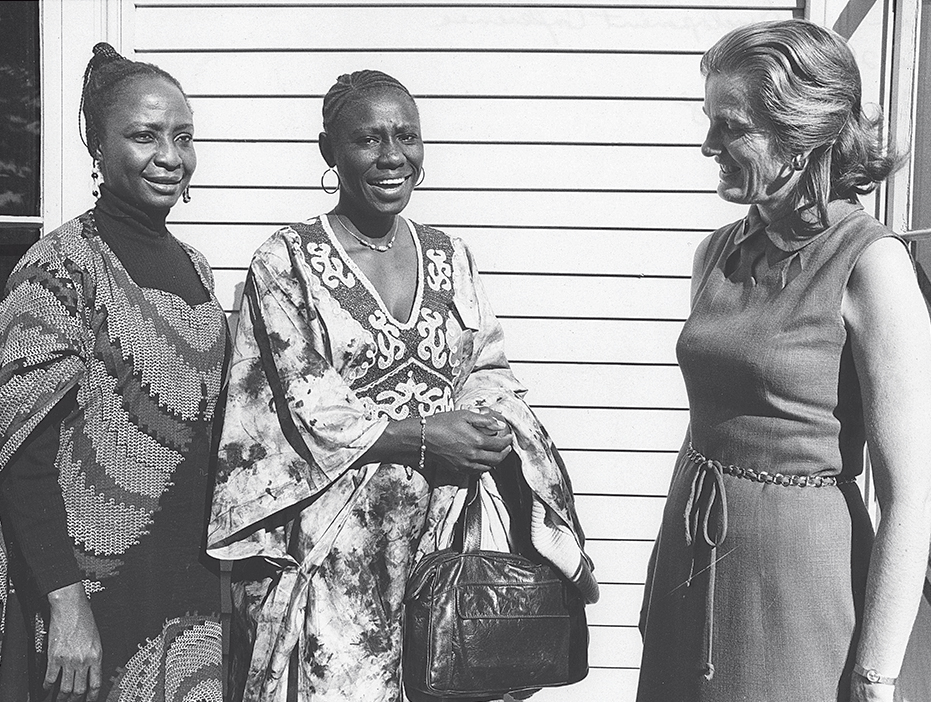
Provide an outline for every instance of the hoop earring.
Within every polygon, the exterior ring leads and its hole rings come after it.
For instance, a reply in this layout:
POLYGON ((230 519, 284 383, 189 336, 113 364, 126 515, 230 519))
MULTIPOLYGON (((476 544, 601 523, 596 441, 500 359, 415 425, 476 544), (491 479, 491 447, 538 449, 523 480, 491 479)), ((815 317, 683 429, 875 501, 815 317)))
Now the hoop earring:
POLYGON ((100 196, 98 181, 100 179, 99 164, 98 160, 94 158, 92 170, 91 177, 93 183, 92 190, 92 194, 95 198, 99 198, 100 196))
POLYGON ((187 186, 182 193, 182 201, 186 204, 191 202, 190 186, 187 186))
POLYGON ((422 166, 420 169, 420 174, 418 179, 414 186, 414 188, 416 188, 420 186, 424 181, 425 175, 425 170, 422 166))
POLYGON ((340 181, 338 172, 333 167, 329 167, 321 176, 321 186, 324 192, 328 194, 334 194, 340 190, 340 181), (328 172, 332 172, 336 177, 336 185, 332 187, 328 187, 325 182, 325 178, 328 172))

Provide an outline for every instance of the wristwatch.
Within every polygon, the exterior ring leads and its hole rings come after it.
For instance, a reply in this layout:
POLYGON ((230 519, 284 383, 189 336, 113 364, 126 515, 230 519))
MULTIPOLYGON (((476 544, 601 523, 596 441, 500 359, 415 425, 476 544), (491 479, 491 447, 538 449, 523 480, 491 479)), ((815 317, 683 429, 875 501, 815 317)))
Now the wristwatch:
POLYGON ((856 663, 853 668, 854 672, 867 680, 869 683, 874 684, 895 685, 897 681, 897 677, 888 677, 880 675, 874 668, 867 669, 856 663))

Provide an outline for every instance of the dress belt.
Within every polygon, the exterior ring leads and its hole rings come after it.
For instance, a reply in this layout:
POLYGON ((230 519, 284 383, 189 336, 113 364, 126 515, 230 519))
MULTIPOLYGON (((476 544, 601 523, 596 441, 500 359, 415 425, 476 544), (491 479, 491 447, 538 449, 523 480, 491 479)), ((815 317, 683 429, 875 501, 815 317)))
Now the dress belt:
POLYGON ((710 464, 722 473, 762 483, 796 487, 824 487, 842 485, 856 482, 856 478, 850 477, 789 475, 759 471, 734 465, 725 465, 712 459, 707 458, 699 452, 689 443, 686 455, 689 461, 697 465, 710 464))
POLYGON ((710 561, 707 569, 709 578, 705 602, 705 629, 703 639, 703 661, 701 671, 705 679, 710 681, 714 677, 715 670, 712 659, 714 616, 714 594, 716 574, 717 550, 723 543, 727 535, 728 523, 727 498, 724 483, 724 474, 761 483, 788 487, 815 488, 841 485, 855 482, 855 478, 849 477, 784 475, 723 464, 719 461, 707 458, 689 443, 685 456, 697 469, 692 479, 684 513, 686 543, 692 550, 690 569, 686 587, 690 585, 695 574, 696 548, 700 541, 710 549, 710 561))

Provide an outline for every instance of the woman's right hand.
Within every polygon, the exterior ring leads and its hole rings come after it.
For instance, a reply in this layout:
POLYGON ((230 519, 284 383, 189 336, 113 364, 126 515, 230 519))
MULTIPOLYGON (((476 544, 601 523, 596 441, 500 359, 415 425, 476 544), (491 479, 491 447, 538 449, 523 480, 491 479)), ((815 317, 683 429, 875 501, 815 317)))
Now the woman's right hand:
POLYGON ((48 663, 44 683, 45 689, 51 689, 61 677, 60 686, 55 702, 76 702, 86 698, 86 702, 96 702, 101 685, 102 647, 98 631, 90 604, 85 593, 83 583, 77 582, 49 593, 50 619, 48 642, 48 663))
POLYGON ((457 471, 467 473, 485 472, 500 464, 511 450, 512 434, 509 426, 499 414, 491 411, 480 412, 469 409, 438 413, 427 418, 425 434, 427 452, 440 459, 457 471))

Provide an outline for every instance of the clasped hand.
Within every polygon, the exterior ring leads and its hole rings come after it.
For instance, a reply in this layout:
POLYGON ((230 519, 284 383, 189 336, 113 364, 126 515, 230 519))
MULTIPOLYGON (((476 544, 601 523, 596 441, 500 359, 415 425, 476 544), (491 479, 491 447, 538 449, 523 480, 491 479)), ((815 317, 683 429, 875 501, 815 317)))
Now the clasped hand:
POLYGON ((459 472, 470 473, 486 472, 499 465, 511 451, 512 435, 510 427, 501 414, 489 409, 476 410, 461 410, 439 413, 428 418, 425 435, 427 451, 459 472))

